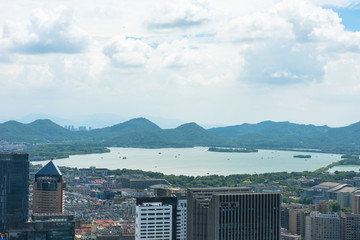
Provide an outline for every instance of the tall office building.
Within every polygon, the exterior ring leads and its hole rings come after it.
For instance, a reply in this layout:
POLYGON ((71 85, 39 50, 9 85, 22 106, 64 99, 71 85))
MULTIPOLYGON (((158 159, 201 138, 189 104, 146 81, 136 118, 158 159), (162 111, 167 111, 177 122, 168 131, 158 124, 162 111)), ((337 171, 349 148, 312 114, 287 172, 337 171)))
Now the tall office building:
POLYGON ((176 229, 176 240, 186 240, 187 232, 187 200, 185 199, 180 199, 178 200, 177 209, 177 213, 176 220, 177 224, 176 229))
POLYGON ((136 227, 135 234, 135 240, 147 239, 172 240, 173 229, 172 224, 173 215, 172 214, 173 210, 173 206, 168 204, 164 204, 160 202, 152 202, 148 203, 144 203, 139 206, 136 206, 136 219, 135 223, 136 227))
POLYGON ((280 203, 281 195, 278 193, 255 193, 251 192, 251 188, 244 187, 240 188, 198 188, 188 189, 188 215, 187 219, 188 225, 187 240, 228 240, 247 239, 278 240, 280 237, 280 203))
POLYGON ((360 214, 348 213, 342 212, 341 214, 342 236, 341 240, 359 240, 360 238, 360 214))
POLYGON ((352 212, 355 213, 360 213, 360 193, 355 193, 357 194, 353 194, 352 199, 352 212))
POLYGON ((20 153, 0 153, 0 232, 4 232, 16 228, 21 228, 28 218, 28 193, 29 167, 28 154, 20 153))
POLYGON ((308 216, 306 216, 306 228, 305 239, 308 240, 337 240, 341 239, 341 228, 340 219, 338 215, 336 214, 322 214, 318 212, 313 212, 308 216))
POLYGON ((305 221, 306 223, 306 216, 310 215, 311 211, 312 210, 306 209, 292 209, 290 210, 289 211, 289 230, 288 228, 289 233, 294 234, 301 235, 304 239, 305 235, 306 227, 305 221))
POLYGON ((169 194, 168 196, 146 197, 140 197, 136 199, 136 235, 135 239, 158 239, 181 240, 185 240, 186 238, 187 200, 172 196, 174 194, 169 194))
POLYGON ((35 181, 33 187, 33 213, 58 214, 63 213, 64 209, 64 203, 63 178, 62 174, 56 165, 51 161, 41 169, 35 174, 35 181))
POLYGON ((145 239, 149 239, 176 240, 176 225, 177 203, 177 197, 141 197, 136 199, 135 232, 135 240, 145 239))

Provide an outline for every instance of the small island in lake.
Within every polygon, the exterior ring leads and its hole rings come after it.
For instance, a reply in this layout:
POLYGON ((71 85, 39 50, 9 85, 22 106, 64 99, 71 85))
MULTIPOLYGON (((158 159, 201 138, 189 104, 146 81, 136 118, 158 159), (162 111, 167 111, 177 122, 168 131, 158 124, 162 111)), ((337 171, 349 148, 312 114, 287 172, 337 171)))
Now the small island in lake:
POLYGON ((292 157, 297 158, 311 158, 311 155, 295 155, 292 157))
POLYGON ((230 152, 241 153, 245 153, 258 152, 258 150, 257 149, 243 148, 223 148, 211 147, 207 150, 209 151, 216 152, 230 152))

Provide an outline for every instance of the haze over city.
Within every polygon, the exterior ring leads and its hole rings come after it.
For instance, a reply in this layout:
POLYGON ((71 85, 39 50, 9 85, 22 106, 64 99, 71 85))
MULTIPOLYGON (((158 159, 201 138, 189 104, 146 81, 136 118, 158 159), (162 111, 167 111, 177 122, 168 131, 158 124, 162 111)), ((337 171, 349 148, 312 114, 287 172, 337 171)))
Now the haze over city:
POLYGON ((267 120, 331 126, 335 127, 348 125, 360 120, 359 106, 360 102, 360 1, 341 1, 329 0, 313 1, 297 0, 271 1, 267 0, 245 1, 224 1, 190 0, 168 1, 124 0, 86 1, 82 0, 48 1, 41 0, 28 2, 15 0, 3 2, 0 12, 0 93, 1 121, 21 118, 31 113, 44 113, 67 119, 103 113, 120 116, 125 120, 139 116, 151 116, 163 119, 172 119, 176 122, 196 122, 200 124, 227 125, 258 122, 267 120))

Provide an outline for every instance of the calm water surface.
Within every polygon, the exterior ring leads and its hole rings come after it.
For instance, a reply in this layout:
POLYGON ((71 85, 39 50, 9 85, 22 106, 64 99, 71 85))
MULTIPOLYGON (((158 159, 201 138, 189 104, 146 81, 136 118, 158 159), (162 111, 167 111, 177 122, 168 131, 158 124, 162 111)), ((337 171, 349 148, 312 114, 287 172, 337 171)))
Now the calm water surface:
MULTIPOLYGON (((82 168, 86 168, 93 166, 100 168, 117 169, 127 168, 128 169, 140 169, 146 171, 161 172, 165 174, 200 176, 209 174, 226 175, 247 173, 251 174, 255 173, 276 172, 287 171, 285 172, 302 171, 307 170, 312 171, 325 166, 333 162, 341 160, 341 155, 336 154, 314 153, 287 151, 265 150, 260 150, 256 153, 230 153, 210 152, 204 147, 197 147, 193 148, 173 148, 153 149, 131 148, 110 148, 111 152, 99 154, 73 155, 66 159, 54 160, 57 165, 64 166, 82 168), (292 157, 299 154, 311 155, 311 159, 294 158, 292 157)), ((47 164, 44 161, 40 162, 34 161, 34 164, 38 163, 47 164)))

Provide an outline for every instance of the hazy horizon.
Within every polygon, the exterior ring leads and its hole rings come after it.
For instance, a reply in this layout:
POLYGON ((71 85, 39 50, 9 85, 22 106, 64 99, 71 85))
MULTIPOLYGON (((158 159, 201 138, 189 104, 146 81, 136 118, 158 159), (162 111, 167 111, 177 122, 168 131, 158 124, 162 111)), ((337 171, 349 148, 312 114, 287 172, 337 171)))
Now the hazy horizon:
POLYGON ((108 0, 101 1, 85 0, 56 0, 52 1, 38 0, 25 3, 20 0, 4 1, 0 10, 0 93, 1 121, 23 118, 31 114, 42 113, 74 121, 84 116, 109 115, 108 119, 98 119, 106 124, 123 119, 128 120, 135 117, 146 117, 157 124, 169 127, 181 123, 195 122, 202 126, 227 126, 261 122, 267 120, 336 127, 346 126, 360 120, 360 20, 360 1, 328 0, 315 1, 305 0, 272 0, 238 1, 180 0, 175 3, 167 1, 126 0, 122 1, 108 0))

